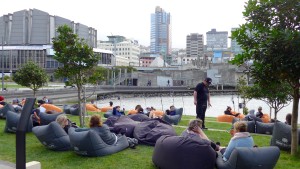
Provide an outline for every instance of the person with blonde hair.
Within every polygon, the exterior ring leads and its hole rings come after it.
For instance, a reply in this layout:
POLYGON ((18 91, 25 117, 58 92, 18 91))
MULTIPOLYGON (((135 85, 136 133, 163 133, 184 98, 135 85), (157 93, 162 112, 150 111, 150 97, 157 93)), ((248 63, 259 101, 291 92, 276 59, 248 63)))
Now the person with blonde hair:
POLYGON ((71 127, 78 128, 78 125, 77 127, 76 123, 71 122, 65 114, 60 114, 62 115, 57 116, 56 121, 65 131, 67 133, 68 133, 68 129, 71 127))
POLYGON ((247 133, 247 124, 243 121, 237 121, 239 122, 235 122, 234 125, 233 136, 230 141, 227 148, 226 148, 224 153, 223 156, 223 160, 226 161, 229 159, 231 154, 234 149, 234 148, 239 147, 252 147, 254 146, 254 142, 252 137, 248 131, 247 133))

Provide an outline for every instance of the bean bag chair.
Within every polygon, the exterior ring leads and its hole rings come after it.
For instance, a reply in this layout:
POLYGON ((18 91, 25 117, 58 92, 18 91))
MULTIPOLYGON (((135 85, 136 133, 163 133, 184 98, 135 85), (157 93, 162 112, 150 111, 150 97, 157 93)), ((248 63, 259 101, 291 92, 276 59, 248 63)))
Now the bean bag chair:
POLYGON ((140 114, 128 115, 128 117, 135 121, 141 122, 150 120, 150 119, 147 115, 143 114, 142 114, 138 113, 140 114))
POLYGON ((86 104, 86 109, 87 111, 96 112, 101 112, 101 108, 100 110, 96 105, 92 104, 86 104))
POLYGON ((70 128, 68 132, 69 134, 71 144, 73 149, 78 155, 95 157, 96 156, 103 156, 113 154, 125 149, 129 146, 126 136, 122 136, 118 137, 118 140, 116 144, 110 145, 106 144, 102 139, 95 131, 91 130, 79 130, 72 128, 70 128))
POLYGON ((80 114, 80 110, 79 107, 71 107, 70 109, 70 113, 73 115, 79 115, 80 114))
POLYGON ((255 121, 262 122, 263 122, 261 118, 259 118, 254 115, 249 115, 245 116, 244 120, 249 121, 254 121, 257 122, 255 121))
POLYGON ((49 114, 45 113, 41 113, 39 114, 40 120, 40 125, 47 125, 52 122, 56 120, 57 116, 59 116, 59 115, 64 113, 49 114))
POLYGON ((58 151, 66 151, 71 149, 69 136, 68 135, 65 131, 58 123, 54 121, 47 125, 41 126, 37 126, 32 129, 33 132, 40 142, 49 149, 51 150, 58 151))
POLYGON ((267 114, 263 114, 263 117, 260 119, 265 123, 270 123, 270 119, 271 120, 269 115, 267 114))
MULTIPOLYGON (((8 111, 6 114, 6 123, 4 131, 7 132, 16 133, 18 124, 20 119, 21 114, 19 113, 14 112, 12 111, 8 111)), ((32 117, 30 117, 29 120, 28 125, 26 129, 26 132, 31 132, 33 127, 32 117)))
POLYGON ((62 113, 64 111, 62 109, 52 104, 42 104, 41 106, 45 108, 47 113, 47 111, 53 111, 58 113, 62 113))
MULTIPOLYGON (((274 124, 272 136, 270 145, 272 146, 276 146, 280 148, 281 150, 285 150, 289 151, 291 148, 291 126, 281 122, 275 122, 274 124)), ((298 136, 299 138, 300 136, 300 131, 298 128, 298 136)), ((298 137, 299 144, 300 144, 300 140, 298 137)))
POLYGON ((157 116, 161 116, 161 118, 164 114, 164 112, 160 110, 155 110, 151 111, 152 114, 157 117, 157 116))
POLYGON ((104 115, 105 118, 109 118, 109 117, 113 116, 112 112, 113 114, 112 110, 108 110, 104 115))
POLYGON ((6 116, 6 113, 9 111, 15 112, 15 111, 14 107, 10 104, 7 103, 5 106, 0 109, 0 118, 4 118, 5 120, 6 116))
POLYGON ((258 122, 257 120, 256 125, 256 133, 263 134, 265 134, 272 135, 274 124, 275 123, 266 123, 258 122))
POLYGON ((118 134, 127 135, 125 136, 133 138, 133 133, 134 129, 138 123, 139 122, 137 122, 126 116, 121 116, 115 123, 113 128, 113 132, 118 134))
POLYGON ((280 155, 280 151, 278 147, 273 146, 271 147, 265 147, 253 148, 239 147, 234 149, 228 160, 229 161, 224 161, 220 152, 218 155, 218 157, 216 161, 216 165, 218 169, 273 169, 275 166, 277 162, 280 155))
POLYGON ((150 119, 152 120, 142 122, 138 124, 137 125, 134 130, 133 136, 137 139, 138 139, 139 143, 150 145, 154 146, 158 138, 164 135, 176 136, 177 135, 173 127, 169 124, 160 119, 150 119))
POLYGON ((107 118, 107 120, 103 123, 110 127, 114 127, 114 125, 119 118, 118 116, 111 116, 107 118))
POLYGON ((167 122, 171 124, 177 125, 180 121, 182 116, 183 110, 183 108, 180 108, 175 110, 176 111, 176 115, 171 116, 171 115, 164 114, 163 118, 162 119, 167 122))
POLYGON ((232 122, 235 117, 230 115, 226 115, 225 114, 217 116, 217 121, 220 122, 227 122, 232 123, 232 122))
POLYGON ((134 109, 128 111, 128 115, 132 115, 137 114, 137 110, 132 110, 134 109))
POLYGON ((71 106, 69 105, 64 105, 63 108, 63 112, 66 114, 71 114, 70 110, 71 106))
POLYGON ((114 108, 109 106, 107 107, 103 107, 101 108, 101 112, 106 112, 113 109, 114 108))
POLYGON ((170 136, 164 135, 159 138, 156 143, 152 157, 152 161, 158 168, 165 169, 213 169, 215 165, 216 157, 216 153, 211 147, 209 143, 204 141, 201 139, 187 137, 177 136, 170 136))

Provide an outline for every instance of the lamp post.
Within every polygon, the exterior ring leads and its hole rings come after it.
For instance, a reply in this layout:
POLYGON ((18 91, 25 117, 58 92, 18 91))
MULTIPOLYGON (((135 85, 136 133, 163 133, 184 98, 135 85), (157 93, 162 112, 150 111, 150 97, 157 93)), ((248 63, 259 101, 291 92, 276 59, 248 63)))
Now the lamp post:
POLYGON ((2 68, 2 91, 4 91, 4 47, 3 49, 4 43, 4 39, 2 36, 2 57, 1 61, 2 65, 1 64, 2 68))

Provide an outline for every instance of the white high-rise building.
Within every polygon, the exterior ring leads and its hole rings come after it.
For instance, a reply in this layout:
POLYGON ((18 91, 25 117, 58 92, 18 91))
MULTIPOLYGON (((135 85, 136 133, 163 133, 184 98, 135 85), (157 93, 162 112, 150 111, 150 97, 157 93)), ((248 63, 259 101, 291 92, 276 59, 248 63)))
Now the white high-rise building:
MULTIPOLYGON (((116 56, 121 56, 127 58, 129 61, 129 66, 139 66, 139 65, 140 46, 137 40, 126 39, 125 37, 121 36, 108 36, 109 40, 110 41, 99 41, 97 42, 97 46, 98 48, 112 51, 115 55, 116 56)), ((113 63, 113 65, 118 66, 116 63, 113 63)))

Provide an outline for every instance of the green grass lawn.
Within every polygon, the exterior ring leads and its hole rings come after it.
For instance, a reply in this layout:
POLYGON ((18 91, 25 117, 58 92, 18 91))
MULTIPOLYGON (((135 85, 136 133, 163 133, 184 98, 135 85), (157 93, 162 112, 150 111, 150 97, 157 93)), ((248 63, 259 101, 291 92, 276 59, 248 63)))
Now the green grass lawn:
MULTIPOLYGON (((26 150, 27 154, 26 161, 40 161, 43 169, 61 168, 68 169, 98 168, 103 169, 150 169, 155 168, 152 162, 152 155, 154 147, 142 145, 138 145, 136 149, 127 149, 115 154, 103 157, 84 157, 76 155, 73 151, 59 152, 52 151, 45 148, 31 132, 26 135, 26 150)), ((5 124, 5 120, 1 119, 0 122, 0 129, 2 130, 0 133, 0 160, 15 162, 15 134, 4 133, 3 131, 5 124)), ((275 168, 278 169, 300 169, 300 155, 294 157, 290 156, 288 152, 281 151, 280 158, 275 168)), ((221 142, 221 146, 226 146, 230 139, 230 135, 225 131, 220 131, 206 130, 205 132, 211 140, 221 142)), ((215 129, 226 130, 232 125, 229 123, 221 123, 215 122, 215 118, 207 118, 207 124, 208 128, 215 129)), ((271 136, 265 135, 252 134, 255 142, 258 146, 269 146, 271 136)), ((193 116, 184 116, 180 125, 185 126, 187 125, 188 120, 193 119, 193 116)), ((174 126, 176 133, 180 134, 186 127, 174 126)), ((73 116, 69 115, 70 119, 75 122, 79 122, 78 116, 73 116)))

